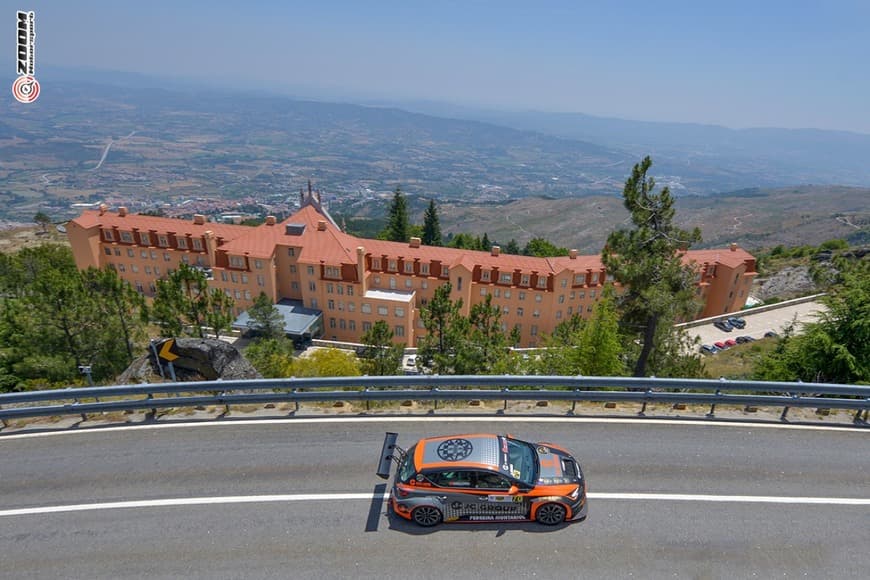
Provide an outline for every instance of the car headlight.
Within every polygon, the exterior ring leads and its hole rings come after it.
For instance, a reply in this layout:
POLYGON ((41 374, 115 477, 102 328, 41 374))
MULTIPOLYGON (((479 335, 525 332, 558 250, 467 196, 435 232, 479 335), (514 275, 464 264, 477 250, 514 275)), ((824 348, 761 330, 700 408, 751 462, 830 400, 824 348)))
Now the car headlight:
POLYGON ((579 497, 580 493, 580 486, 576 486, 572 492, 570 493, 568 497, 569 497, 573 500, 575 500, 579 497))

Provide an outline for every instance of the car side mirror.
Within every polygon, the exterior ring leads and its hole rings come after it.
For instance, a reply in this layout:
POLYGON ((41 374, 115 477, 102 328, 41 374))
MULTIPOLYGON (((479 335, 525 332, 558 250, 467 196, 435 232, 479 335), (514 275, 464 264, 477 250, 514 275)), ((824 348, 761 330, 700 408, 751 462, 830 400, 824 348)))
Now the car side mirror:
POLYGON ((509 496, 510 495, 515 495, 519 493, 519 488, 515 485, 511 485, 511 486, 508 491, 509 496))

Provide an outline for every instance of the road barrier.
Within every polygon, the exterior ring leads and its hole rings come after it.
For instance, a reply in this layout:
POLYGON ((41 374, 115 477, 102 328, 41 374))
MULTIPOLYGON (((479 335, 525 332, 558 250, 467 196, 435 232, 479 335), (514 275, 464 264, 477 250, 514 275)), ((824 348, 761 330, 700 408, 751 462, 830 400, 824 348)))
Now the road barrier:
POLYGON ((711 408, 706 417, 714 418, 717 405, 782 407, 781 420, 786 421, 789 408, 798 407, 855 411, 855 424, 866 425, 870 406, 870 387, 836 384, 682 379, 563 376, 455 376, 422 375, 414 376, 303 378, 165 383, 77 388, 0 394, 0 420, 40 417, 79 414, 84 420, 87 414, 147 409, 156 415, 158 409, 210 406, 225 406, 276 403, 294 403, 297 411, 300 403, 324 403, 342 401, 363 401, 368 405, 373 401, 432 401, 436 410, 440 401, 503 401, 505 410, 509 401, 565 401, 573 403, 570 412, 574 413, 577 402, 634 402, 642 405, 638 414, 642 417, 649 403, 707 405, 711 408))

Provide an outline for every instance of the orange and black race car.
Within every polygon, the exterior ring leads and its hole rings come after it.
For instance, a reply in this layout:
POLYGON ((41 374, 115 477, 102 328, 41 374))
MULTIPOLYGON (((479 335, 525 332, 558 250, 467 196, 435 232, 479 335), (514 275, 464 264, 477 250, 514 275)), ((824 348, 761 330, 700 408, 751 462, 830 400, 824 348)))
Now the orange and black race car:
POLYGON ((396 445, 398 434, 386 433, 377 472, 378 476, 388 480, 393 460, 397 462, 398 468, 390 495, 390 507, 395 514, 423 526, 433 526, 442 522, 467 521, 535 521, 547 525, 556 525, 569 520, 584 520, 587 514, 586 482, 579 464, 567 450, 550 443, 529 443, 506 435, 484 434, 452 435, 421 439, 406 451, 396 445))

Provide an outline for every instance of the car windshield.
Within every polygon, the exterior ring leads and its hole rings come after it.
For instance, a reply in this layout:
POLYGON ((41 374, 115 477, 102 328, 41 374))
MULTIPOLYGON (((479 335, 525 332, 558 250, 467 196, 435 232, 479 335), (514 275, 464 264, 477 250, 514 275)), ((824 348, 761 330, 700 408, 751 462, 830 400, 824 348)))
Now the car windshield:
POLYGON ((536 479, 538 470, 536 453, 533 447, 527 443, 511 439, 507 439, 508 449, 508 457, 509 467, 508 474, 512 477, 532 487, 536 479))

